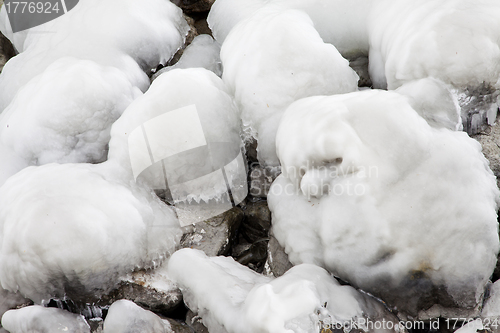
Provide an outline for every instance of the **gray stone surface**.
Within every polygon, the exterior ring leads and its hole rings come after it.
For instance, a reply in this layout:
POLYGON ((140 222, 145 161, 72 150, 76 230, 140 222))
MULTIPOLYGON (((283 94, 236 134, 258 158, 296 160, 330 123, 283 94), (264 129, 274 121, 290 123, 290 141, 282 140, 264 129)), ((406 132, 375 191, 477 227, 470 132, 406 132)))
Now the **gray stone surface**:
POLYGON ((268 250, 268 256, 266 264, 268 265, 272 273, 276 277, 281 276, 293 266, 291 262, 289 261, 288 256, 282 247, 274 236, 271 233, 269 237, 268 250))
POLYGON ((357 73, 359 77, 358 86, 361 87, 372 87, 372 82, 369 74, 368 67, 368 57, 362 56, 364 57, 359 57, 350 61, 349 64, 352 69, 357 73))
POLYGON ((171 2, 175 4, 186 12, 188 13, 192 13, 205 12, 209 11, 212 5, 215 1, 216 0, 171 0, 171 2))
POLYGON ((252 243, 260 240, 264 238, 268 238, 269 231, 271 226, 271 213, 269 209, 266 201, 260 201, 256 202, 247 202, 244 212, 245 218, 240 230, 242 234, 248 241, 252 243))
POLYGON ((497 117, 497 119, 493 126, 487 126, 484 130, 477 134, 471 136, 482 144, 483 153, 490 163, 490 167, 494 173, 497 178, 497 184, 500 188, 500 122, 500 117, 497 117))
POLYGON ((250 169, 250 187, 249 192, 251 196, 262 198, 267 198, 271 184, 281 172, 280 167, 264 167, 254 163, 250 169))
POLYGON ((11 58, 16 55, 16 52, 13 46, 9 40, 0 32, 0 72, 1 72, 6 62, 11 58))
POLYGON ((201 317, 198 316, 190 310, 189 310, 186 317, 186 322, 189 327, 195 332, 193 333, 209 333, 208 329, 204 326, 201 317))
POLYGON ((238 207, 233 207, 232 209, 220 215, 198 223, 184 227, 183 228, 184 233, 181 242, 181 248, 190 248, 202 250, 209 256, 228 255, 236 240, 238 230, 243 220, 244 216, 243 211, 238 207))

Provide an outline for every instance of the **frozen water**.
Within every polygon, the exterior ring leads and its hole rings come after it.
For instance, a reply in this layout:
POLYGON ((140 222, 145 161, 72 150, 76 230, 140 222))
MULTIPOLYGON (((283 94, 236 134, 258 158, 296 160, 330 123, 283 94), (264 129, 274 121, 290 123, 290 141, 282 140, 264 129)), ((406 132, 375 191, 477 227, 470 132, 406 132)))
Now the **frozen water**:
POLYGON ((28 167, 10 178, 0 189, 0 228, 2 232, 0 240, 0 280, 2 287, 13 292, 18 291, 38 303, 45 299, 68 296, 74 300, 88 300, 107 291, 120 281, 116 278, 137 268, 152 267, 172 252, 180 240, 181 232, 178 222, 173 211, 148 190, 139 187, 125 178, 119 178, 118 168, 107 162, 99 165, 79 164, 49 164, 38 167, 28 167))
POLYGON ((181 286, 185 301, 189 308, 199 314, 210 332, 227 332, 231 333, 258 332, 280 333, 291 332, 318 332, 318 328, 327 328, 326 325, 336 324, 347 329, 352 322, 361 323, 368 318, 372 320, 382 320, 394 322, 396 318, 388 313, 381 303, 349 286, 340 286, 338 282, 323 269, 317 266, 305 264, 293 267, 280 278, 272 279, 256 273, 248 268, 237 263, 230 257, 207 257, 202 251, 190 249, 182 249, 173 254, 168 263, 169 276, 181 286))
POLYGON ((79 2, 77 6, 66 14, 44 24, 30 29, 26 32, 12 33, 4 5, 0 13, 0 30, 13 42, 20 54, 7 63, 0 76, 0 85, 2 89, 0 96, 0 110, 5 109, 20 88, 33 78, 44 71, 51 63, 60 58, 69 56, 94 61, 103 66, 115 66, 126 74, 133 85, 146 90, 150 82, 143 71, 147 71, 170 59, 181 45, 189 28, 182 15, 182 11, 169 1, 155 0, 140 2, 129 0, 86 0, 79 2))
POLYGON ((120 300, 113 303, 109 308, 108 313, 104 322, 103 333, 135 333, 139 332, 144 333, 173 333, 170 324, 167 320, 163 320, 153 312, 143 309, 131 301, 125 300, 120 300))
POLYGON ((455 86, 464 87, 468 85, 475 86, 485 83, 500 88, 500 20, 500 2, 496 0, 476 1, 464 0, 444 1, 422 0, 405 0, 395 2, 391 0, 375 0, 372 5, 369 16, 368 27, 370 43, 370 74, 376 87, 394 89, 409 81, 429 77, 433 77, 455 86))
POLYGON ((204 68, 213 72, 218 76, 222 76, 222 66, 220 58, 220 44, 208 35, 203 34, 195 37, 189 46, 187 46, 178 62, 172 66, 163 68, 152 76, 152 81, 165 72, 175 69, 200 68, 204 68))
POLYGON ((72 58, 61 58, 52 64, 41 74, 33 79, 25 85, 4 112, 0 114, 0 151, 2 151, 2 161, 0 165, 0 187, 7 178, 28 165, 39 165, 55 162, 63 163, 74 162, 101 162, 107 158, 107 147, 110 137, 110 129, 112 124, 135 98, 141 94, 139 89, 132 86, 123 73, 114 67, 103 67, 91 61, 72 58))
POLYGON ((382 298, 400 311, 416 315, 418 311, 440 302, 464 309, 473 309, 480 303, 484 288, 494 268, 499 247, 497 217, 499 192, 493 175, 478 143, 464 133, 432 128, 412 109, 406 98, 396 93, 372 90, 327 97, 312 97, 297 101, 288 108, 281 122, 277 135, 277 150, 283 172, 272 185, 268 198, 273 217, 274 234, 287 252, 292 263, 314 263, 324 267, 343 279, 382 298))
POLYGON ((297 10, 283 10, 274 6, 267 6, 241 22, 232 30, 222 46, 221 55, 224 70, 223 79, 235 97, 245 127, 250 134, 258 139, 258 157, 261 164, 278 165, 275 150, 275 133, 282 113, 287 106, 294 101, 307 96, 350 92, 357 90, 357 74, 349 67, 348 63, 332 45, 324 43, 314 28, 313 23, 305 13, 297 10))
POLYGON ((57 308, 48 308, 38 305, 34 305, 19 309, 7 311, 2 317, 1 324, 10 333, 30 333, 34 332, 39 333, 69 332, 74 333, 90 333, 90 327, 85 320, 83 316, 74 314, 57 308))

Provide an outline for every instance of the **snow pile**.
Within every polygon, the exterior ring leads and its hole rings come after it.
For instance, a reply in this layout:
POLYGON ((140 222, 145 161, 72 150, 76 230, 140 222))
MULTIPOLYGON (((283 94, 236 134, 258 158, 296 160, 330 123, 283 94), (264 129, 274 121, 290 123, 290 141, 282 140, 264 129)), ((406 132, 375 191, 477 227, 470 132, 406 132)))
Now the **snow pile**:
POLYGON ((101 162, 107 158, 107 147, 110 137, 110 129, 112 124, 135 98, 141 94, 139 88, 133 87, 122 72, 112 67, 104 67, 90 61, 71 58, 61 58, 48 67, 44 72, 27 83, 4 112, 0 114, 0 151, 3 157, 0 166, 0 186, 7 178, 28 165, 41 165, 52 162, 101 162))
POLYGON ((366 24, 371 4, 369 0, 295 0, 217 0, 212 7, 208 19, 209 24, 217 41, 222 44, 230 32, 239 22, 244 20, 263 7, 272 6, 279 8, 279 10, 294 9, 300 10, 308 14, 313 22, 316 30, 325 42, 333 44, 344 57, 355 57, 361 55, 367 55, 369 49, 368 34, 366 24))
POLYGON ((429 77, 433 77, 458 87, 475 86, 485 83, 500 88, 500 20, 500 2, 493 0, 480 1, 460 0, 451 1, 413 0, 394 1, 388 0, 377 0, 373 2, 367 31, 370 31, 370 65, 372 80, 376 86, 394 89, 409 81, 429 77))
MULTIPOLYGON (((177 208, 186 207, 186 212, 196 209, 216 210, 209 218, 232 208, 227 186, 230 186, 234 203, 238 205, 247 195, 247 182, 244 158, 241 153, 240 122, 234 103, 221 79, 212 72, 205 69, 195 69, 176 69, 160 75, 153 83, 147 93, 134 101, 112 128, 109 155, 109 159, 117 163, 131 177, 153 189, 166 191, 166 199, 176 204, 177 208)), ((186 217, 181 224, 189 224, 190 218, 186 217)))
POLYGON ((161 74, 174 69, 200 68, 204 68, 213 72, 218 76, 222 76, 222 66, 220 58, 220 44, 210 36, 205 34, 203 34, 195 37, 189 46, 187 46, 178 62, 171 66, 163 68, 152 76, 152 80, 156 79, 161 74))
POLYGON ((484 288, 494 268, 499 247, 497 215, 499 193, 494 176, 481 152, 480 145, 465 133, 432 128, 411 108, 406 98, 396 93, 372 90, 336 96, 307 98, 296 102, 287 109, 277 133, 277 150, 283 172, 272 185, 268 199, 273 216, 273 232, 285 249, 292 263, 312 263, 325 267, 334 274, 360 288, 380 297, 399 310, 415 316, 419 311, 431 308, 435 303, 470 310, 480 304, 484 288))
POLYGON ((314 95, 343 93, 357 90, 357 75, 332 45, 324 43, 314 28, 313 23, 307 15, 297 10, 282 10, 278 7, 268 6, 239 23, 230 33, 222 46, 221 57, 224 69, 223 79, 233 94, 240 110, 244 126, 250 135, 258 138, 258 147, 259 161, 264 164, 277 165, 278 161, 275 152, 275 136, 277 127, 283 111, 289 104, 298 99, 314 95))
POLYGON ((104 66, 113 66, 125 72, 132 84, 146 91, 149 79, 141 70, 147 71, 168 60, 183 43, 183 39, 189 28, 183 17, 180 9, 168 1, 154 0, 139 2, 128 0, 85 0, 78 3, 72 10, 56 19, 23 32, 12 33, 4 5, 0 11, 0 29, 14 44, 17 50, 21 53, 6 64, 0 77, 0 86, 4 87, 0 96, 0 111, 6 107, 19 89, 35 76, 41 73, 52 63, 60 58, 69 56, 92 61, 104 66))
POLYGON ((167 320, 163 320, 151 311, 145 310, 129 300, 120 300, 113 303, 109 308, 108 313, 104 322, 103 333, 126 333, 130 332, 153 333, 173 333, 171 326, 167 320))
POLYGON ((230 257, 207 257, 202 251, 190 249, 182 249, 173 254, 168 263, 169 276, 181 286, 188 307, 202 317, 204 325, 212 332, 267 332, 271 333, 290 332, 318 332, 318 328, 326 329, 332 325, 348 329, 353 323, 361 325, 367 324, 369 320, 391 322, 385 330, 390 332, 397 319, 387 311, 383 305, 370 296, 361 293, 349 286, 340 286, 338 282, 323 269, 317 266, 305 264, 293 267, 280 278, 272 279, 256 273, 248 268, 237 263, 230 257))
POLYGON ((8 311, 2 316, 1 325, 10 333, 30 333, 34 332, 39 333, 67 332, 76 333, 90 333, 90 327, 85 320, 83 316, 70 313, 64 310, 56 308, 47 308, 38 305, 34 305, 15 310, 8 311))
POLYGON ((28 167, 10 178, 0 189, 0 227, 3 231, 0 238, 0 281, 3 288, 14 292, 18 291, 38 303, 45 299, 67 296, 76 301, 92 299, 107 291, 119 282, 118 277, 138 268, 152 267, 173 251, 181 236, 180 227, 173 211, 149 191, 136 186, 133 182, 121 180, 116 175, 117 168, 105 163, 100 165, 78 164, 50 164, 38 167, 28 167))

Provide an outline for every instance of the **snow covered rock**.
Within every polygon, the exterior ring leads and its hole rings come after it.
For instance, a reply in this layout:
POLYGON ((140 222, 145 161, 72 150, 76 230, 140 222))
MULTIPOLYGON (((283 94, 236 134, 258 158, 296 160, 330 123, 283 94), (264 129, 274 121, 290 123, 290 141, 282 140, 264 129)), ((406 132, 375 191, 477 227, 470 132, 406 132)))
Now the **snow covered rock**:
POLYGON ((480 145, 465 133, 433 128, 413 110, 405 97, 393 92, 372 90, 334 96, 308 98, 297 101, 288 108, 281 122, 277 136, 277 150, 283 172, 272 185, 268 198, 273 217, 273 232, 288 254, 292 263, 313 263, 324 267, 340 278, 383 299, 403 313, 433 317, 446 314, 446 308, 474 314, 481 303, 486 284, 495 266, 499 246, 497 216, 499 193, 494 176, 481 152, 480 145))
POLYGON ((114 67, 101 66, 91 61, 68 58, 61 58, 52 64, 41 74, 33 79, 22 88, 4 112, 0 114, 0 151, 2 158, 0 165, 0 186, 9 177, 29 165, 41 165, 53 162, 65 163, 74 162, 103 162, 107 157, 107 146, 110 139, 110 128, 113 123, 133 100, 141 94, 139 89, 132 86, 123 73, 114 67))
POLYGON ((15 310, 9 310, 2 316, 1 325, 10 333, 33 333, 31 332, 42 333, 68 332, 75 333, 90 333, 90 327, 83 316, 71 313, 67 311, 56 308, 48 308, 38 305, 34 305, 15 310))
MULTIPOLYGON (((186 304, 191 310, 195 311, 203 318, 203 322, 210 332, 239 332, 267 332, 271 333, 292 332, 318 332, 318 328, 327 328, 326 325, 337 325, 341 328, 357 323, 361 324, 369 320, 391 322, 393 329, 397 322, 396 317, 389 313, 383 305, 370 296, 361 293, 349 286, 340 286, 338 282, 322 268, 307 264, 296 266, 280 278, 272 279, 258 274, 249 269, 234 262, 233 258, 223 257, 207 257, 203 252, 190 249, 182 249, 173 254, 168 263, 169 274, 182 288, 186 304)), ((385 331, 393 331, 386 327, 385 331)))
POLYGON ((252 15, 235 26, 222 45, 221 56, 224 70, 223 79, 235 97, 246 132, 258 140, 258 156, 260 164, 271 165, 278 165, 275 149, 275 137, 278 124, 284 109, 295 100, 308 96, 349 92, 357 90, 357 76, 348 63, 332 45, 324 43, 307 14, 297 10, 283 10, 276 6, 268 6, 252 15))
MULTIPOLYGON (((469 98, 474 98, 474 91, 483 86, 496 90, 500 89, 500 18, 500 4, 497 0, 478 1, 460 0, 456 1, 406 0, 395 3, 390 0, 374 0, 369 15, 368 26, 370 45, 370 74, 375 87, 394 89, 407 82, 424 78, 432 77, 454 86, 459 94, 464 94, 469 98)), ((485 118, 491 106, 495 109, 489 114, 490 124, 494 121, 498 107, 495 100, 484 109, 472 111, 462 106, 462 116, 464 120, 464 129, 470 133, 477 133, 479 124, 468 124, 467 120, 475 114, 485 118)), ((482 125, 482 120, 472 120, 482 125)))
POLYGON ((43 71, 52 63, 62 57, 74 57, 95 62, 104 66, 114 66, 125 73, 133 85, 146 90, 149 84, 149 79, 143 71, 149 71, 160 63, 166 63, 181 46, 188 29, 181 10, 169 1, 151 0, 139 3, 131 0, 110 0, 106 1, 94 0, 81 1, 72 10, 58 18, 36 27, 21 32, 13 33, 7 17, 5 6, 0 11, 0 29, 13 43, 20 54, 7 63, 0 76, 0 84, 3 88, 0 95, 0 110, 5 109, 20 88, 43 71))
POLYGON ((497 179, 497 184, 500 189, 500 123, 497 117, 497 121, 491 126, 488 126, 485 130, 471 137, 478 141, 481 144, 483 153, 489 162, 489 166, 492 170, 497 179))
POLYGON ((106 163, 97 165, 81 164, 50 164, 38 167, 28 167, 10 178, 0 189, 0 282, 2 287, 13 292, 17 291, 38 303, 51 298, 62 298, 66 296, 75 301, 90 301, 112 289, 119 281, 119 277, 136 269, 152 267, 170 254, 179 243, 181 232, 175 213, 147 189, 142 188, 131 182, 117 177, 116 167, 111 167, 106 163))
POLYGON ((18 293, 13 293, 6 290, 0 288, 0 318, 6 311, 20 307, 30 305, 32 304, 31 300, 27 299, 23 297, 18 293))
POLYGON ((240 136, 240 122, 236 107, 222 80, 212 72, 201 68, 172 70, 159 76, 144 95, 135 100, 112 127, 109 154, 109 160, 117 164, 128 177, 163 194, 166 201, 175 206, 176 211, 183 226, 202 221, 226 212, 233 207, 228 188, 229 186, 234 205, 239 204, 247 195, 247 183, 246 166, 241 150, 243 145, 240 136))
POLYGON ((119 300, 111 305, 106 318, 104 322, 103 333, 134 333, 138 332, 145 333, 173 333, 170 323, 166 320, 163 320, 158 316, 152 312, 143 309, 131 301, 125 300, 119 300))
POLYGON ((222 66, 220 58, 220 44, 209 35, 203 34, 195 37, 191 43, 187 46, 178 62, 173 65, 163 68, 153 75, 151 79, 153 81, 161 74, 174 69, 199 68, 204 68, 213 72, 220 77, 222 74, 222 66))

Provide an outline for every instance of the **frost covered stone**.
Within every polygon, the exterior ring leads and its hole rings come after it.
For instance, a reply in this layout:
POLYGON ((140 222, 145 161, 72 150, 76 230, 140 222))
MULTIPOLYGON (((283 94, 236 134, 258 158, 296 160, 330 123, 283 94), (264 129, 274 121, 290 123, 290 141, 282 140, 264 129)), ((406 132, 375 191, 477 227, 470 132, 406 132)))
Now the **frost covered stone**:
POLYGON ((162 194, 167 201, 175 205, 182 224, 187 225, 222 213, 232 208, 228 190, 229 184, 234 204, 239 204, 247 195, 247 181, 244 158, 241 152, 240 123, 236 107, 222 80, 212 72, 201 68, 177 69, 161 74, 152 84, 147 93, 135 100, 112 127, 109 154, 109 160, 117 164, 130 177, 162 194))
MULTIPOLYGON (((168 263, 169 274, 180 286, 183 291, 185 302, 192 311, 196 311, 203 319, 203 323, 212 332, 244 333, 261 332, 275 333, 296 332, 318 332, 320 328, 326 329, 336 327, 349 329, 356 322, 361 327, 369 321, 385 322, 387 331, 392 331, 396 324, 396 317, 389 313, 383 305, 370 296, 361 293, 349 286, 342 286, 327 272, 318 266, 306 264, 295 266, 281 277, 274 279, 258 274, 228 257, 208 257, 201 251, 190 249, 182 249, 173 254, 168 263)), ((379 331, 373 328, 366 331, 379 331)))
POLYGON ((294 264, 313 263, 324 267, 344 280, 383 299, 398 310, 415 316, 420 313, 432 317, 445 313, 443 307, 473 312, 481 302, 485 286, 495 266, 499 245, 497 219, 499 192, 493 175, 478 143, 464 133, 432 128, 411 108, 406 98, 396 93, 372 90, 328 97, 312 97, 297 101, 288 108, 280 124, 277 136, 277 150, 283 172, 272 185, 268 198, 273 217, 273 231, 294 264))
POLYGON ((143 309, 131 301, 125 300, 120 300, 110 305, 107 316, 104 322, 103 333, 133 333, 137 332, 146 333, 173 333, 171 326, 167 320, 163 320, 153 312, 143 309))
POLYGON ((90 327, 85 320, 83 316, 75 314, 56 308, 48 308, 38 305, 34 305, 15 310, 9 310, 2 316, 1 325, 10 333, 30 333, 34 332, 39 333, 67 332, 76 333, 90 333, 90 327))
POLYGON ((2 89, 0 96, 0 111, 8 105, 19 89, 34 77, 41 73, 52 63, 62 57, 73 57, 93 61, 104 66, 113 66, 123 71, 134 85, 146 90, 150 82, 144 72, 170 59, 183 42, 183 38, 187 34, 188 26, 182 16, 182 11, 169 1, 153 0, 138 2, 130 0, 85 0, 78 3, 72 10, 58 18, 36 27, 13 34, 3 5, 0 14, 0 29, 13 43, 20 54, 10 60, 5 66, 0 77, 0 85, 2 89))
POLYGON ((41 165, 53 162, 65 163, 72 162, 101 162, 107 158, 107 147, 110 137, 110 129, 112 124, 135 98, 141 94, 140 90, 130 84, 125 74, 113 67, 101 66, 91 61, 72 58, 61 58, 52 64, 41 74, 33 79, 22 88, 4 112, 0 114, 0 153, 2 157, 0 165, 0 187, 9 176, 30 165, 41 165))
POLYGON ((289 104, 298 99, 314 95, 343 93, 357 90, 357 76, 348 63, 332 45, 325 44, 315 29, 312 21, 304 12, 296 10, 284 10, 274 6, 269 6, 261 10, 257 11, 234 27, 222 45, 221 56, 224 69, 223 79, 230 89, 241 112, 243 124, 249 134, 258 139, 258 157, 261 164, 278 165, 275 149, 275 140, 276 130, 283 111, 289 104))
POLYGON ((113 288, 119 281, 118 277, 141 267, 152 267, 173 251, 181 236, 180 227, 173 211, 147 190, 117 176, 116 167, 111 167, 108 162, 99 165, 79 164, 50 164, 38 167, 28 167, 10 178, 0 189, 0 278, 1 287, 13 292, 17 291, 38 303, 51 297, 68 297, 76 301, 87 301, 113 288))

